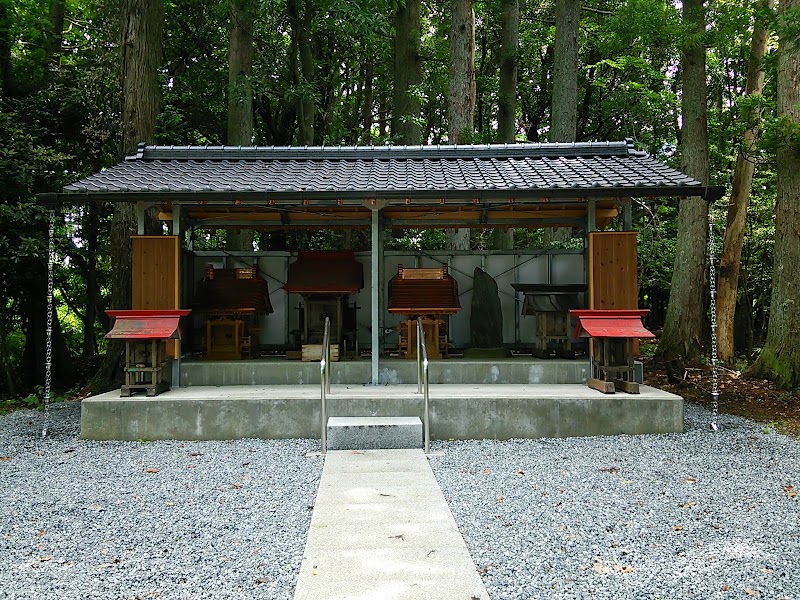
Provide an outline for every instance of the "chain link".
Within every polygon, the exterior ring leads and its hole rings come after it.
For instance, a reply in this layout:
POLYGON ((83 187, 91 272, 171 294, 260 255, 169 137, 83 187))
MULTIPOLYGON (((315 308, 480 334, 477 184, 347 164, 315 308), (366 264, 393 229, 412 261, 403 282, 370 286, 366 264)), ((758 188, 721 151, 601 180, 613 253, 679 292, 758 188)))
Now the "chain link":
POLYGON ((718 357, 717 334, 717 315, 716 304, 717 288, 716 271, 714 259, 714 228, 713 205, 709 205, 709 211, 708 224, 709 228, 708 243, 709 267, 710 293, 711 328, 711 352, 712 374, 712 415, 710 425, 711 431, 718 431, 717 419, 719 407, 719 380, 718 357))
POLYGON ((42 432, 42 438, 45 438, 47 434, 49 421, 49 407, 51 396, 52 372, 52 347, 53 313, 54 273, 55 254, 54 245, 55 211, 51 210, 49 214, 48 247, 48 278, 47 301, 46 330, 45 384, 44 389, 43 408, 44 414, 42 432))

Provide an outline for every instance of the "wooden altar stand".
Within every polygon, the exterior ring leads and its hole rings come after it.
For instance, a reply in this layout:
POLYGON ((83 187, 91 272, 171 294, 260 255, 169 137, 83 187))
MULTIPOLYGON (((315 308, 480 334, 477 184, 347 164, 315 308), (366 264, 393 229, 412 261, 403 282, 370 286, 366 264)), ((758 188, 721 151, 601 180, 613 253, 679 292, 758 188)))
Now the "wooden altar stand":
POLYGON ((591 376, 587 381, 588 386, 605 393, 615 393, 616 389, 635 394, 639 394, 639 385, 634 379, 634 360, 635 342, 640 338, 652 338, 656 336, 642 325, 641 319, 650 310, 572 310, 568 312, 577 319, 575 337, 590 337, 591 376))
POLYGON ((401 357, 416 358, 416 318, 422 317, 424 334, 429 358, 436 359, 449 356, 449 342, 447 333, 448 317, 460 310, 457 281, 448 273, 448 267, 432 268, 406 268, 399 264, 397 274, 388 282, 388 309, 389 313, 405 317, 399 326, 398 339, 398 352, 401 357))

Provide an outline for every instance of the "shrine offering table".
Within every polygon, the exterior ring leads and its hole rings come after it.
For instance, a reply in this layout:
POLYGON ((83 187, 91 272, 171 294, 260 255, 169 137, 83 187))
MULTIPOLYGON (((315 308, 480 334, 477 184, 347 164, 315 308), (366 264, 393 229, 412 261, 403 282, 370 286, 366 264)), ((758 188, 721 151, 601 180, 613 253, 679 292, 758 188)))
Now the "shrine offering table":
POLYGON ((521 314, 525 316, 534 316, 536 320, 536 347, 533 353, 537 358, 547 358, 551 356, 550 342, 555 342, 554 354, 566 358, 573 358, 575 353, 572 346, 573 340, 570 328, 569 310, 579 309, 581 304, 580 295, 587 291, 588 287, 584 284, 568 284, 562 285, 540 284, 511 284, 515 291, 523 294, 524 298, 521 314))

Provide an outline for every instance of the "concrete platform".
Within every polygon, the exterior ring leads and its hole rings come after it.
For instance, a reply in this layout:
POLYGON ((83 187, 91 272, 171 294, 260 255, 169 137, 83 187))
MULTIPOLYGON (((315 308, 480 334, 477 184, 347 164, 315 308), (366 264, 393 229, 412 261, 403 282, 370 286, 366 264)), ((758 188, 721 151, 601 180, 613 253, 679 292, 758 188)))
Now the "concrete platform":
POLYGON ((419 417, 384 417, 359 416, 355 417, 328 417, 326 433, 328 450, 394 449, 420 449, 423 445, 423 431, 422 422, 419 417))
POLYGON ((334 451, 327 454, 294 596, 294 600, 345 599, 439 600, 466 599, 485 600, 489 597, 422 450, 368 450, 362 452, 334 451))
MULTIPOLYGON (((497 439, 669 433, 683 431, 684 407, 682 397, 644 385, 638 395, 622 393, 607 395, 579 384, 551 385, 440 385, 430 386, 430 433, 432 439, 497 439)), ((190 387, 173 389, 153 398, 141 397, 123 398, 115 391, 88 398, 82 401, 81 436, 86 439, 110 440, 165 439, 198 440, 251 438, 320 438, 320 385, 280 385, 270 386, 190 387)), ((327 416, 388 416, 423 417, 423 400, 415 385, 370 386, 360 385, 332 385, 327 406, 327 416)))
MULTIPOLYGON (((541 360, 526 355, 505 359, 472 359, 454 358, 430 361, 429 380, 431 384, 577 384, 586 383, 589 371, 588 359, 581 358, 573 360, 557 359, 541 360)), ((265 358, 252 360, 226 361, 182 360, 180 386, 255 385, 294 385, 319 384, 319 362, 290 361, 280 358, 265 358)), ((417 384, 416 361, 396 358, 381 358, 378 381, 382 384, 417 384)), ((350 384, 363 385, 371 382, 370 360, 362 359, 331 363, 331 383, 336 384, 350 384)))

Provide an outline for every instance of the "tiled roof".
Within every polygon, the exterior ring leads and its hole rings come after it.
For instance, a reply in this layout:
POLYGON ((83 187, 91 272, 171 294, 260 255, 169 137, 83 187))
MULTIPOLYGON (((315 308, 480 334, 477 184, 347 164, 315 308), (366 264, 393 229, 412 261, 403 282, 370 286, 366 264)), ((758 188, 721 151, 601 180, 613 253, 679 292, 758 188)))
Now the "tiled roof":
POLYGON ((138 153, 120 164, 65 187, 62 197, 87 194, 107 201, 151 198, 239 200, 245 203, 276 199, 328 199, 409 198, 413 199, 454 198, 546 198, 550 197, 699 195, 707 196, 710 188, 634 149, 630 142, 587 142, 563 144, 523 144, 467 146, 301 147, 178 147, 140 146, 138 153))

